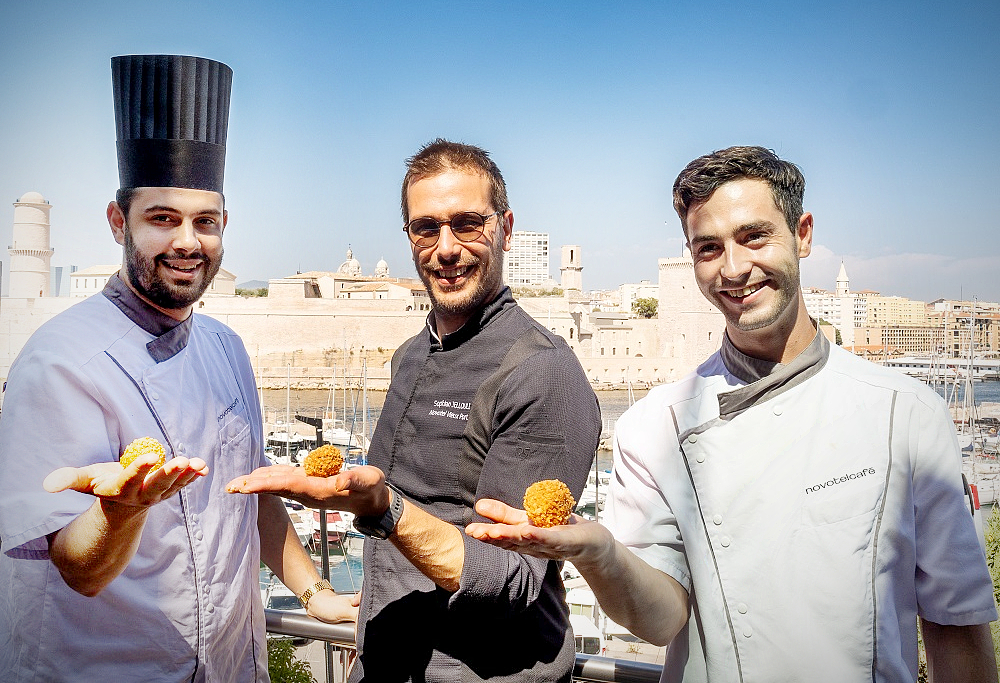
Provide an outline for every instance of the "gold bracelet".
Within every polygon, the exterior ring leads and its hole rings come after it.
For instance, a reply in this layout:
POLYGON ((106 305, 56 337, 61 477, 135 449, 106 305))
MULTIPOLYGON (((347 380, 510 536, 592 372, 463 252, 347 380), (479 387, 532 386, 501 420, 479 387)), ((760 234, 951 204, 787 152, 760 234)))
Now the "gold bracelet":
POLYGON ((334 590, 332 586, 328 580, 323 579, 306 589, 304 592, 297 596, 299 601, 304 609, 306 609, 309 601, 313 595, 320 591, 325 589, 334 590))

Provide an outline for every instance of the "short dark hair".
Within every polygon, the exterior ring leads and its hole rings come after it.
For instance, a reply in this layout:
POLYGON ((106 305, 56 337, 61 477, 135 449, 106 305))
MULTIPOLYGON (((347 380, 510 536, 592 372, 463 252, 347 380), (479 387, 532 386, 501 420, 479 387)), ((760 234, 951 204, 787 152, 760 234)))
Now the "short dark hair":
POLYGON ((407 198, 408 186, 419 179, 439 174, 449 169, 471 170, 482 173, 491 181, 491 202, 494 211, 506 212, 509 208, 505 182, 499 169, 486 150, 478 147, 438 138, 422 146, 418 152, 406 160, 407 171, 403 179, 401 195, 401 210, 404 224, 409 221, 407 198))
POLYGON ((128 219, 129 210, 133 199, 135 195, 137 188, 122 188, 116 191, 116 201, 120 208, 122 213, 126 220, 128 219))
POLYGON ((748 178, 763 180, 770 186, 775 204, 784 215, 789 229, 794 232, 803 213, 803 201, 805 186, 804 175, 795 164, 781 159, 771 150, 758 146, 734 146, 699 157, 690 162, 678 176, 673 185, 673 206, 680 219, 685 235, 687 235, 687 214, 692 206, 706 202, 719 187, 731 181, 748 178))

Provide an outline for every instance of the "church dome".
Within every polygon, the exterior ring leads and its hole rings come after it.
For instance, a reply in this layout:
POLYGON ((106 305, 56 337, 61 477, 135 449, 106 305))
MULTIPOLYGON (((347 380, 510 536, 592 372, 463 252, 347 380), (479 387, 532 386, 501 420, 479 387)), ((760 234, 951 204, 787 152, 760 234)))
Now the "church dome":
POLYGON ((384 259, 380 259, 377 264, 374 273, 375 277, 388 277, 389 273, 389 269, 388 264, 384 259))
POLYGON ((337 272, 341 274, 352 276, 361 276, 362 272, 360 262, 353 257, 353 252, 349 246, 346 255, 346 260, 339 267, 337 272))

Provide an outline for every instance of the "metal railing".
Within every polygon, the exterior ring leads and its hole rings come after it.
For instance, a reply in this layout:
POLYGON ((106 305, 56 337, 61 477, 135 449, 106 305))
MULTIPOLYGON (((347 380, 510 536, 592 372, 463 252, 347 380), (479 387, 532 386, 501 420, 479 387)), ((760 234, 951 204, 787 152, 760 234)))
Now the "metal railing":
MULTIPOLYGON (((269 609, 265 609, 266 627, 269 633, 323 641, 327 642, 326 673, 325 683, 332 683, 345 680, 348 658, 341 653, 346 650, 353 650, 355 646, 355 627, 354 623, 328 624, 304 615, 269 609)), ((573 674, 574 681, 592 683, 659 683, 662 667, 658 665, 577 653, 573 674)))

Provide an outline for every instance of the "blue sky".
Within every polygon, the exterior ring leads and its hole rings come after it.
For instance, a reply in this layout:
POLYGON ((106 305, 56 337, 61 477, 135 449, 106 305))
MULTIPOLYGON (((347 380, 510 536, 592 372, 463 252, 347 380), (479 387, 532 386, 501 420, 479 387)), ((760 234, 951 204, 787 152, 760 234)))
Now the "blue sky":
POLYGON ((807 180, 805 204, 816 220, 814 254, 803 262, 803 284, 831 289, 843 259, 853 287, 928 301, 940 297, 1000 301, 1000 3, 993 1, 950 3, 496 2, 79 2, 21 1, 0 4, 0 93, 0 230, 9 245, 14 201, 27 191, 40 191, 52 204, 53 266, 114 264, 121 257, 103 214, 118 185, 109 58, 126 53, 194 54, 224 61, 234 69, 226 182, 229 222, 224 265, 242 281, 291 275, 297 271, 337 269, 349 244, 367 274, 384 257, 393 275, 414 275, 398 207, 404 158, 438 135, 489 149, 506 177, 517 229, 549 232, 554 254, 562 243, 582 246, 584 288, 595 289, 657 277, 657 258, 680 255, 683 241, 668 191, 679 170, 695 156, 734 144, 762 144, 803 167, 807 180))

